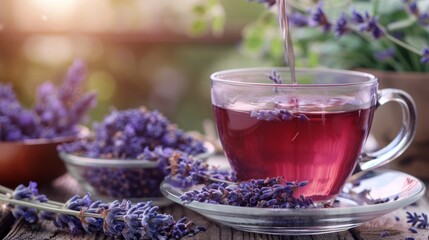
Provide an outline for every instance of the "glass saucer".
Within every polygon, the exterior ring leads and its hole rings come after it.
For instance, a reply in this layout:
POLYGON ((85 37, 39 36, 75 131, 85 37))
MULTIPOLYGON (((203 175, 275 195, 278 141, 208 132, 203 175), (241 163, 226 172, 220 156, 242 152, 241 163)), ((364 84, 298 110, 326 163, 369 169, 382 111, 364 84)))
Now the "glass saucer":
POLYGON ((415 202, 425 193, 425 186, 420 180, 408 174, 392 170, 374 170, 347 184, 343 191, 337 198, 333 208, 293 209, 281 209, 259 208, 229 206, 197 202, 183 203, 179 197, 184 191, 174 187, 164 181, 161 185, 161 191, 167 198, 208 218, 219 223, 244 231, 267 234, 288 235, 306 235, 321 234, 344 231, 357 226, 415 202), (374 204, 374 199, 387 199, 391 199, 384 203, 374 204))

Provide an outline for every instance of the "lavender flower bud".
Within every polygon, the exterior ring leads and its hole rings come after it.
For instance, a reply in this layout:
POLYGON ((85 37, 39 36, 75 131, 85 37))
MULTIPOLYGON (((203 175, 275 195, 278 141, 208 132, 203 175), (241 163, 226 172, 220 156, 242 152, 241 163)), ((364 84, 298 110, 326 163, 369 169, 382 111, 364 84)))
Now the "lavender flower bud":
POLYGON ((351 30, 349 28, 348 25, 348 21, 345 14, 343 13, 342 13, 337 21, 334 26, 334 32, 337 37, 340 37, 351 30))
POLYGON ((361 24, 365 22, 365 19, 363 15, 354 9, 352 12, 352 14, 351 18, 352 22, 357 24, 361 24))
POLYGON ((429 62, 429 48, 424 48, 422 52, 422 56, 423 55, 420 61, 421 61, 422 64, 425 64, 429 62))
POLYGON ((322 5, 319 5, 312 13, 311 20, 312 18, 313 25, 317 26, 321 26, 325 32, 327 32, 331 29, 331 25, 332 25, 329 21, 327 16, 322 8, 322 5))
POLYGON ((298 12, 293 12, 289 17, 289 22, 292 26, 299 27, 304 27, 309 25, 309 21, 308 17, 298 12))

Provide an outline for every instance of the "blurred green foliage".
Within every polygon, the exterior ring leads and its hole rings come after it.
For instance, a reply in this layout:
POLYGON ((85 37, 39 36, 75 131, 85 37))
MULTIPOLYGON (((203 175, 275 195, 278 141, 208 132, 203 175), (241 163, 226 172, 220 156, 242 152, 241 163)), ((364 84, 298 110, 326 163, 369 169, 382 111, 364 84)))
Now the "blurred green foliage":
MULTIPOLYGON (((298 27, 292 28, 292 34, 296 57, 296 66, 301 67, 311 67, 322 66, 345 69, 360 68, 368 68, 395 71, 428 72, 429 66, 420 63, 420 56, 394 43, 387 38, 377 40, 365 33, 350 32, 340 37, 335 36, 333 32, 324 33, 319 27, 298 27), (382 52, 392 48, 396 54, 392 58, 381 60, 376 57, 376 52, 382 52)), ((329 19, 333 25, 342 11, 349 13, 354 9, 362 12, 366 12, 379 17, 380 23, 392 37, 396 37, 407 44, 420 51, 429 46, 429 25, 419 24, 416 17, 407 11, 407 3, 401 0, 389 0, 388 4, 384 1, 371 0, 347 1, 332 0, 325 1, 323 7, 329 19)), ((257 20, 246 27, 243 33, 243 51, 252 56, 262 57, 270 61, 272 65, 283 65, 282 47, 276 13, 271 9, 267 9, 257 20)), ((291 11, 309 15, 308 11, 317 7, 320 1, 315 1, 309 5, 303 5, 300 1, 290 0, 291 11)), ((420 11, 429 13, 429 0, 417 1, 420 11)))

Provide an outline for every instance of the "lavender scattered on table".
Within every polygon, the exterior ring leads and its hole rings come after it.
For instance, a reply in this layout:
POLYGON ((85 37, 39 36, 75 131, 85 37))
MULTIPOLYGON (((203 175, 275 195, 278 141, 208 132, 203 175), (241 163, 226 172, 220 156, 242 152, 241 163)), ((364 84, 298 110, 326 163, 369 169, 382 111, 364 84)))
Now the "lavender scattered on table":
POLYGON ((419 214, 415 212, 412 213, 407 211, 406 213, 407 215, 407 223, 411 223, 412 225, 412 227, 416 227, 420 229, 422 229, 429 228, 429 226, 428 215, 424 213, 419 214))
POLYGON ((188 236, 193 236, 206 229, 196 226, 185 218, 176 221, 171 215, 167 214, 159 213, 157 206, 153 206, 151 202, 142 202, 134 204, 127 200, 104 203, 100 201, 93 201, 89 194, 82 197, 78 196, 74 196, 68 200, 65 204, 48 201, 45 195, 38 195, 37 184, 31 181, 28 187, 20 185, 12 192, 7 193, 6 195, 0 194, 0 200, 7 202, 12 198, 21 201, 7 204, 7 208, 12 211, 15 218, 23 217, 29 223, 36 223, 39 219, 37 214, 39 214, 40 219, 53 221, 54 225, 60 229, 69 230, 73 235, 88 234, 100 232, 113 237, 122 237, 126 239, 178 239, 188 236), (32 207, 22 207, 29 202, 33 203, 32 207), (43 205, 39 204, 43 201, 43 205))
POLYGON ((413 233, 418 233, 417 229, 413 227, 411 227, 407 229, 409 230, 409 231, 413 233))
POLYGON ((235 206, 269 208, 311 208, 316 207, 312 200, 303 196, 295 197, 294 195, 297 190, 305 186, 308 182, 290 182, 286 181, 281 177, 275 177, 277 178, 257 179, 240 182, 233 184, 215 182, 205 186, 200 190, 189 191, 181 195, 180 199, 188 204, 193 201, 235 206))
MULTIPOLYGON (((84 139, 59 146, 58 151, 85 157, 107 159, 124 159, 147 160, 156 162, 158 167, 148 168, 107 168, 85 167, 83 175, 86 181, 99 193, 111 197, 139 198, 146 197, 160 197, 159 185, 176 163, 175 161, 189 161, 192 155, 197 155, 207 151, 202 142, 194 138, 170 123, 168 119, 157 111, 149 111, 144 108, 133 109, 113 112, 105 118, 103 122, 95 125, 95 135, 93 139, 84 139)), ((199 161, 195 161, 194 166, 198 168, 199 161)), ((182 174, 181 170, 176 170, 177 175, 182 174)), ((188 178, 184 177, 180 180, 186 182, 188 178)))
POLYGON ((10 85, 0 84, 0 141, 19 141, 31 139, 49 139, 57 137, 68 136, 76 134, 78 130, 77 126, 84 118, 86 114, 96 103, 96 94, 92 93, 83 93, 83 87, 86 70, 84 63, 80 61, 75 61, 68 71, 61 85, 56 87, 48 81, 37 88, 37 93, 35 105, 33 109, 25 109, 20 103, 10 85))

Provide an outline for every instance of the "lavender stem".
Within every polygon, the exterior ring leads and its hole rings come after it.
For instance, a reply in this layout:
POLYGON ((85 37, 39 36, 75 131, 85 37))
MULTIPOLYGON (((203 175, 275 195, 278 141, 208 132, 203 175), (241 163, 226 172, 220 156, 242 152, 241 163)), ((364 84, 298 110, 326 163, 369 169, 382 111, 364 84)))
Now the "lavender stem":
MULTIPOLYGON (((13 190, 4 186, 0 185, 0 193, 5 193, 5 194, 7 193, 12 194, 13 192, 13 190)), ((64 204, 60 202, 50 200, 49 199, 47 203, 48 203, 52 205, 60 206, 60 207, 64 206, 64 204)))
POLYGON ((99 214, 80 212, 62 208, 53 207, 48 204, 42 203, 34 203, 26 201, 13 199, 8 198, 3 195, 0 195, 0 200, 5 202, 8 203, 20 206, 28 207, 33 208, 44 211, 48 211, 51 212, 64 214, 73 216, 78 217, 88 217, 101 218, 103 217, 99 214))

